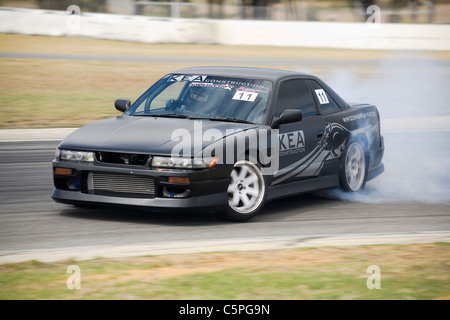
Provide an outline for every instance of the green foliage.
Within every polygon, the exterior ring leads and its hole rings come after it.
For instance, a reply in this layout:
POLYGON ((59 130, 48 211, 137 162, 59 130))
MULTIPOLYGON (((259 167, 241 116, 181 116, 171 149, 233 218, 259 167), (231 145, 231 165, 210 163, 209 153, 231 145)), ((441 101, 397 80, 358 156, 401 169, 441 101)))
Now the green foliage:
MULTIPOLYGON (((378 299, 447 299, 450 295, 449 243, 436 243, 438 244, 364 246, 360 247, 299 249, 281 253, 274 251, 265 254, 284 256, 288 260, 273 261, 269 264, 253 263, 245 266, 245 261, 232 265, 223 265, 225 257, 233 258, 234 253, 220 254, 221 259, 217 260, 213 253, 190 256, 140 257, 124 259, 98 259, 86 261, 69 260, 56 263, 46 263, 35 261, 0 265, 0 299, 167 299, 238 300, 331 299, 352 300, 363 299, 367 300, 378 299), (68 266, 74 264, 80 267, 81 273, 81 289, 68 289, 66 282, 70 275, 66 271, 68 266), (366 282, 371 274, 367 272, 367 267, 372 264, 379 265, 381 272, 380 289, 369 289, 366 282), (200 268, 192 270, 193 266, 200 266, 215 267, 210 270, 200 268)), ((252 253, 246 253, 250 262, 252 253)), ((261 258, 261 251, 254 255, 261 258)))

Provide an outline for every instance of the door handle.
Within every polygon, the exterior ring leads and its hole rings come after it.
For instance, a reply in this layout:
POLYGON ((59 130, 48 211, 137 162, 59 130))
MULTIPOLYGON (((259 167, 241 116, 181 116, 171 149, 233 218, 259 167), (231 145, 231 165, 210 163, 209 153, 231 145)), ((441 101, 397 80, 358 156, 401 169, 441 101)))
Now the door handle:
POLYGON ((324 131, 325 130, 321 129, 317 131, 317 137, 319 138, 323 137, 324 133, 324 131))

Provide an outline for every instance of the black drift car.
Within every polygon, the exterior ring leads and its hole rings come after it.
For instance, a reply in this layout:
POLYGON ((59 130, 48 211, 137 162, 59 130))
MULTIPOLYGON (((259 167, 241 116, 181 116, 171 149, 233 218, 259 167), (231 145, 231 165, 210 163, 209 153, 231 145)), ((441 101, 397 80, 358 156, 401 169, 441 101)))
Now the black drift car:
POLYGON ((382 160, 384 149, 383 138, 380 133, 380 118, 376 107, 369 104, 349 104, 320 79, 314 76, 297 72, 267 69, 230 67, 198 67, 178 70, 161 78, 133 103, 125 99, 116 100, 115 106, 123 115, 94 123, 78 129, 64 139, 58 147, 53 163, 54 189, 51 197, 58 202, 80 205, 122 205, 148 208, 152 210, 198 208, 214 211, 232 221, 245 221, 256 215, 269 200, 317 190, 339 187, 348 192, 357 192, 363 189, 366 183, 384 171, 382 160))

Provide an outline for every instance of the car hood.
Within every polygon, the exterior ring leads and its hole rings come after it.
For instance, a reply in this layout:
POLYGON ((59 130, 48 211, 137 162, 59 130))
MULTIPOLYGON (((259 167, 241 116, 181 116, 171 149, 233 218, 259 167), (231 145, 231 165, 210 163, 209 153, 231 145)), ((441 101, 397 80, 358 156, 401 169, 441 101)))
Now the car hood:
MULTIPOLYGON (((174 147, 182 141, 183 143, 191 141, 191 152, 194 152, 194 142, 201 141, 201 148, 204 148, 216 140, 220 139, 218 132, 224 137, 240 131, 258 127, 260 125, 216 121, 158 117, 122 116, 96 122, 75 130, 63 140, 59 147, 69 149, 92 151, 102 151, 136 153, 146 153, 160 155, 170 155, 174 147), (208 131, 214 135, 214 140, 203 135, 208 129, 214 129, 219 131, 208 131)), ((197 144, 195 150, 199 150, 200 145, 197 144)))

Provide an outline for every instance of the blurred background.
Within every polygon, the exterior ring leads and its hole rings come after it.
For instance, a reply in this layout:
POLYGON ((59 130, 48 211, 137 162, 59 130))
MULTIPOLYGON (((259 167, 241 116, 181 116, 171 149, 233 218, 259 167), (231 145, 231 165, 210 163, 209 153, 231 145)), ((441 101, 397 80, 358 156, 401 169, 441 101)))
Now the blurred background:
POLYGON ((450 0, 333 0, 218 0, 160 0, 150 1, 128 0, 1 0, 0 5, 6 7, 58 10, 65 10, 71 5, 77 5, 85 12, 109 13, 131 15, 139 15, 157 17, 188 18, 231 19, 284 20, 313 21, 361 22, 367 19, 366 9, 371 5, 376 5, 384 9, 381 22, 398 23, 427 23, 446 24, 450 23, 450 0))

